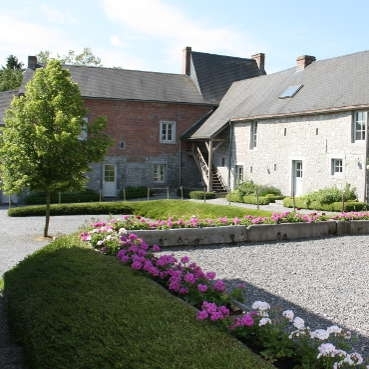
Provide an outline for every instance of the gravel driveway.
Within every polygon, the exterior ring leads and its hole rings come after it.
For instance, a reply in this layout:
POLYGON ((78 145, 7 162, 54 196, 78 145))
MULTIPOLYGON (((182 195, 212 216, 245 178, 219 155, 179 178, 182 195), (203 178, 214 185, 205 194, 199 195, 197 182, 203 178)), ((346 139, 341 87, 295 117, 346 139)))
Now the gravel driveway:
POLYGON ((312 329, 325 328, 329 325, 336 324, 357 332, 360 336, 356 348, 369 357, 369 289, 368 285, 369 277, 369 236, 346 236, 302 241, 217 247, 182 249, 171 249, 170 251, 179 257, 187 255, 206 271, 215 271, 218 277, 226 280, 232 283, 247 282, 246 298, 249 305, 256 300, 263 300, 268 302, 273 306, 278 306, 284 308, 291 308, 304 318, 312 329))
MULTIPOLYGON (((0 225, 1 229, 0 236, 0 276, 2 276, 6 271, 14 266, 28 255, 47 244, 49 241, 41 238, 43 232, 45 217, 7 217, 7 209, 1 207, 0 212, 0 225)), ((107 218, 107 216, 94 215, 79 215, 75 216, 53 216, 50 220, 50 229, 49 234, 54 236, 71 233, 77 231, 80 227, 93 219, 100 219, 107 218)))

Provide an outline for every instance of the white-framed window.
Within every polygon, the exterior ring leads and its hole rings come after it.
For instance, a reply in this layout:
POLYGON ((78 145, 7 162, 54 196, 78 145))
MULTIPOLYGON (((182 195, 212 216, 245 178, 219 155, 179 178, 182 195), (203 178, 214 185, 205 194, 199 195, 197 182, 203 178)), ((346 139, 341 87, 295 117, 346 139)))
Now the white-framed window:
POLYGON ((337 175, 342 173, 343 171, 343 161, 342 159, 334 158, 332 159, 331 160, 331 174, 333 175, 337 175))
POLYGON ((368 113, 365 111, 355 111, 353 115, 353 141, 365 140, 366 136, 366 132, 367 120, 368 113))
POLYGON ((252 122, 250 128, 250 149, 252 149, 256 147, 257 145, 257 122, 252 122))
POLYGON ((83 141, 87 140, 88 134, 88 117, 85 117, 81 120, 83 120, 81 127, 81 129, 80 133, 78 137, 79 140, 83 141))
POLYGON ((235 177, 236 183, 236 185, 238 185, 244 181, 244 167, 241 165, 236 165, 235 169, 236 179, 235 177))
POLYGON ((160 121, 160 143, 173 144, 177 143, 176 142, 176 122, 174 121, 160 121))
POLYGON ((153 164, 152 169, 152 181, 158 183, 164 183, 166 180, 166 171, 167 167, 166 164, 160 163, 156 164, 153 164))

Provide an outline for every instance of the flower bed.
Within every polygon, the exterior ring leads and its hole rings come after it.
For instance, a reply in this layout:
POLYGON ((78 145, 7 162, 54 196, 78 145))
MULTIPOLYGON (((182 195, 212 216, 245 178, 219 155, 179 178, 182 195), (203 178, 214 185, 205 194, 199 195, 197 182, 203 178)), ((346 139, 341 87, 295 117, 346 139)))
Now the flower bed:
POLYGON ((115 255, 123 263, 129 265, 132 269, 145 274, 168 289, 172 293, 198 308, 196 316, 197 320, 215 322, 225 328, 252 349, 280 368, 326 369, 351 368, 368 368, 360 354, 356 352, 350 352, 350 333, 334 325, 323 329, 312 329, 306 326, 304 321, 290 310, 280 311, 271 308, 268 303, 261 301, 256 301, 252 304, 251 309, 247 309, 242 303, 244 296, 244 286, 240 285, 233 289, 227 289, 225 282, 217 278, 215 272, 206 272, 186 256, 178 260, 172 255, 159 255, 155 253, 161 249, 158 245, 149 246, 145 241, 133 233, 129 235, 121 223, 114 221, 108 224, 103 222, 95 223, 93 230, 81 234, 81 239, 88 242, 97 250, 106 254, 115 255), (241 306, 241 310, 235 307, 241 306))

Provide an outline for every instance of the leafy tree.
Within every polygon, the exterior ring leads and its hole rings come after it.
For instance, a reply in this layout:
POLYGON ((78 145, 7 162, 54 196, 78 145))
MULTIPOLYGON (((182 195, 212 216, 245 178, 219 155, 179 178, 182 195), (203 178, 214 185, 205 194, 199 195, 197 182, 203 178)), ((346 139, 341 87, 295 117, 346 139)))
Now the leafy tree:
POLYGON ((24 96, 15 97, 5 115, 5 125, 0 136, 0 172, 3 183, 3 190, 7 193, 18 193, 26 189, 45 192, 46 196, 46 212, 44 232, 44 237, 48 237, 48 232, 50 216, 50 196, 53 191, 80 190, 86 182, 86 173, 89 169, 89 163, 101 161, 111 141, 102 131, 107 119, 100 117, 87 125, 87 137, 81 134, 86 127, 85 118, 86 114, 78 86, 72 81, 69 71, 62 68, 60 61, 50 60, 46 67, 37 69, 33 77, 26 86, 24 96))
POLYGON ((23 63, 19 61, 17 57, 11 54, 7 59, 6 69, 17 70, 22 70, 23 66, 23 63))
POLYGON ((23 76, 22 75, 22 71, 23 63, 19 62, 18 57, 11 55, 7 58, 7 62, 5 68, 4 65, 0 71, 0 91, 5 91, 18 88, 21 84, 23 76))
MULTIPOLYGON (((90 48, 84 48, 82 52, 79 54, 72 50, 69 50, 68 54, 63 56, 57 54, 55 59, 60 60, 62 64, 84 65, 97 66, 101 66, 101 59, 93 54, 90 48)), ((43 50, 45 51, 40 51, 37 55, 38 60, 41 64, 45 64, 52 59, 51 54, 49 50, 43 50)))

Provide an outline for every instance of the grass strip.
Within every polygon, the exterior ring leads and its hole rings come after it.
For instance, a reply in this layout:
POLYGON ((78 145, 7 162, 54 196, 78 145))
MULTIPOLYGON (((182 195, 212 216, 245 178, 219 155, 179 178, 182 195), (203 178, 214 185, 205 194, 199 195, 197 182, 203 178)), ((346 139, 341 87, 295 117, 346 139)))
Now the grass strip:
POLYGON ((180 301, 149 279, 120 264, 115 258, 104 256, 82 246, 76 237, 68 236, 57 240, 30 256, 4 275, 5 288, 12 331, 17 339, 24 347, 30 369, 87 369, 111 369, 115 368, 136 369, 269 369, 274 368, 238 342, 217 326, 196 320, 193 308, 180 301))
MULTIPOLYGON (((115 202, 81 203, 75 204, 55 204, 51 205, 51 215, 66 215, 91 214, 95 215, 100 214, 132 214, 139 215, 155 219, 165 219, 169 217, 181 218, 189 218, 192 216, 203 218, 234 217, 241 217, 245 215, 264 216, 270 216, 272 212, 260 210, 243 208, 229 205, 218 205, 186 200, 151 200, 153 201, 115 202)), ((9 209, 8 216, 41 216, 45 215, 45 205, 28 206, 16 207, 9 209)))

